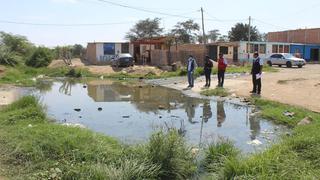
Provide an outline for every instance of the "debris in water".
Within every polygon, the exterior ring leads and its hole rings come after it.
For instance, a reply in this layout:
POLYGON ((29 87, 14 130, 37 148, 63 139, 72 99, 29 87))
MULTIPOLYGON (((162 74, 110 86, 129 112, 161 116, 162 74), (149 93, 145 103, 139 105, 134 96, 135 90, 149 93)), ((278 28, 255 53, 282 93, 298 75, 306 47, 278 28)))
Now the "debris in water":
POLYGON ((175 86, 177 83, 178 82, 174 82, 175 86))
POLYGON ((248 142, 247 143, 247 144, 257 146, 262 145, 262 142, 256 139, 248 142))
POLYGON ((159 116, 160 120, 162 117, 163 116, 159 116))
POLYGON ((71 127, 82 128, 86 128, 84 125, 75 123, 76 124, 70 123, 64 123, 61 125, 71 127))
POLYGON ((311 118, 313 117, 306 117, 300 121, 297 125, 301 126, 302 125, 306 125, 311 124, 313 119, 311 118))
POLYGON ((103 80, 104 78, 104 76, 100 76, 100 79, 103 80))
POLYGON ((139 77, 140 80, 144 79, 144 77, 139 77))
POLYGON ((160 106, 159 104, 158 109, 162 110, 166 108, 165 107, 161 105, 160 106))
POLYGON ((80 112, 82 110, 79 108, 75 108, 74 111, 80 112))
POLYGON ((124 115, 126 116, 122 116, 122 118, 130 118, 130 116, 128 115, 124 115))
POLYGON ((100 107, 99 106, 98 111, 102 111, 102 108, 100 107))
POLYGON ((82 118, 82 116, 79 116, 79 118, 82 118))
POLYGON ((291 117, 291 118, 296 114, 293 112, 286 111, 282 113, 284 114, 282 115, 288 116, 286 117, 291 117))
POLYGON ((140 84, 139 88, 143 88, 140 84))
POLYGON ((83 88, 87 88, 87 86, 85 85, 83 85, 83 88))

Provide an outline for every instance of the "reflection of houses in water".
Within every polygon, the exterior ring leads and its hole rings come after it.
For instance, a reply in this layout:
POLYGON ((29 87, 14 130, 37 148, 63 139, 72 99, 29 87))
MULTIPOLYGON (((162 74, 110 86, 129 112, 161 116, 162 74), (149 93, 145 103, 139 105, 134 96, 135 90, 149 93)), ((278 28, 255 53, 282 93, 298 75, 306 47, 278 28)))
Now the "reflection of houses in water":
MULTIPOLYGON (((183 95, 180 91, 158 86, 154 87, 149 85, 140 86, 136 85, 130 85, 130 86, 120 83, 110 83, 104 84, 88 84, 88 93, 90 97, 94 99, 94 101, 99 102, 129 101, 133 103, 140 111, 149 112, 157 112, 159 108, 164 109, 169 111, 174 109, 183 108, 190 108, 195 109, 197 105, 201 103, 201 100, 193 98, 183 95)), ((187 111, 192 111, 191 109, 187 111)))

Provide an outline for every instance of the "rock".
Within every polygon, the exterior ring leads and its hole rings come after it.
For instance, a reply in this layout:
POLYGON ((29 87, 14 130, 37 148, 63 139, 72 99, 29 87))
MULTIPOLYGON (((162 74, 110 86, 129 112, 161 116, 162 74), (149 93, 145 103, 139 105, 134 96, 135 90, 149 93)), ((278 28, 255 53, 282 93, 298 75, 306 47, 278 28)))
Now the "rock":
POLYGON ((144 77, 139 77, 140 80, 144 79, 144 77))
POLYGON ((140 85, 140 86, 137 87, 142 88, 144 87, 140 85))
POLYGON ((99 106, 98 111, 102 111, 102 108, 100 107, 99 106))
POLYGON ((177 83, 178 82, 174 82, 175 86, 177 83))
POLYGON ((313 120, 311 117, 307 117, 303 119, 297 124, 298 126, 311 124, 313 120))
POLYGON ((35 78, 30 79, 35 82, 37 79, 35 78))
POLYGON ((158 109, 162 110, 166 108, 165 107, 161 105, 160 106, 159 104, 158 109))
POLYGON ((232 98, 236 98, 237 96, 234 92, 231 96, 232 98))
POLYGON ((80 112, 82 110, 79 108, 75 108, 74 111, 80 112))

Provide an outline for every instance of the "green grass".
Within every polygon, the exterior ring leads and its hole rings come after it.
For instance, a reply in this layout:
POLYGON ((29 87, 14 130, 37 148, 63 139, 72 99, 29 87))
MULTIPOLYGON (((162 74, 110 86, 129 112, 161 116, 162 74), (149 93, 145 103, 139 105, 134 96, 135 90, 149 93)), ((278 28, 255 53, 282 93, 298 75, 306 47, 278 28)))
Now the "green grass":
MULTIPOLYGON (((0 84, 12 84, 20 86, 35 86, 37 82, 33 79, 40 75, 41 75, 49 77, 65 77, 66 75, 70 70, 71 69, 66 67, 58 68, 34 68, 23 65, 18 65, 14 67, 11 67, 7 66, 4 74, 0 76, 0 84)), ((83 77, 84 76, 89 77, 96 77, 96 76, 92 74, 86 69, 76 69, 76 74, 81 73, 83 77)))
POLYGON ((229 92, 224 88, 218 87, 214 89, 211 89, 205 90, 201 92, 201 95, 210 96, 216 96, 225 97, 229 95, 229 92))
MULTIPOLYGON (((209 175, 207 175, 208 180, 213 177, 216 179, 293 179, 320 179, 320 130, 320 114, 316 113, 300 108, 271 101, 259 99, 253 99, 252 101, 261 109, 263 117, 274 120, 275 122, 285 124, 293 127, 291 136, 284 136, 279 144, 274 145, 270 148, 263 152, 249 156, 227 156, 219 167, 209 175), (310 125, 300 126, 295 125, 302 119, 310 115, 313 119, 313 121, 310 125), (283 111, 288 111, 296 113, 294 117, 290 118, 283 115, 283 111)), ((214 145, 213 150, 208 151, 206 158, 206 165, 210 167, 212 163, 214 168, 215 162, 220 161, 213 155, 217 154, 219 148, 214 145), (214 162, 209 163, 210 160, 214 162)), ((232 153, 232 147, 223 149, 231 149, 232 153)))
POLYGON ((14 179, 124 179, 184 179, 191 176, 195 173, 196 169, 195 157, 193 157, 190 149, 183 138, 174 130, 167 132, 163 132, 155 133, 146 144, 133 146, 127 146, 120 143, 112 138, 84 129, 69 127, 50 122, 46 117, 45 113, 35 97, 27 96, 12 104, 0 111, 0 168, 6 170, 4 176, 14 179))

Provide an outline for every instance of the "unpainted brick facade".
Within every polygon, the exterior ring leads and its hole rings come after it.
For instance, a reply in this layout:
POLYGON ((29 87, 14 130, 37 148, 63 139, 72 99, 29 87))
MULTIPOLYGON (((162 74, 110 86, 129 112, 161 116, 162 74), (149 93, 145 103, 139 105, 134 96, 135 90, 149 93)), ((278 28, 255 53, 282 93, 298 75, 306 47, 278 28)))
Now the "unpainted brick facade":
POLYGON ((293 30, 278 32, 269 32, 267 38, 269 42, 281 42, 294 43, 313 44, 320 44, 320 28, 315 28, 317 29, 303 29, 293 30))

